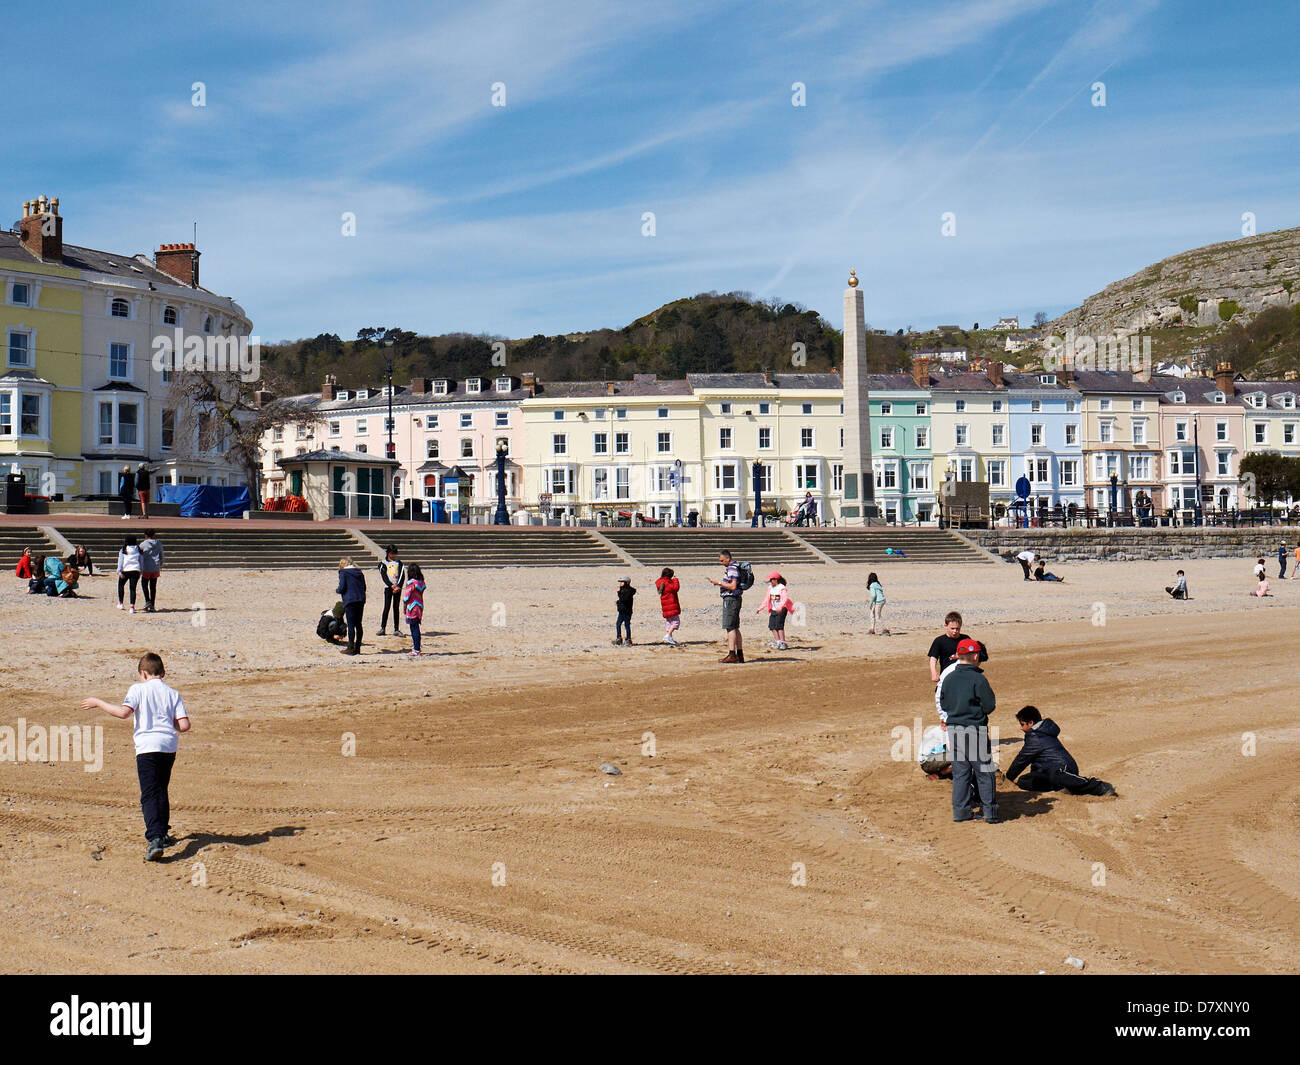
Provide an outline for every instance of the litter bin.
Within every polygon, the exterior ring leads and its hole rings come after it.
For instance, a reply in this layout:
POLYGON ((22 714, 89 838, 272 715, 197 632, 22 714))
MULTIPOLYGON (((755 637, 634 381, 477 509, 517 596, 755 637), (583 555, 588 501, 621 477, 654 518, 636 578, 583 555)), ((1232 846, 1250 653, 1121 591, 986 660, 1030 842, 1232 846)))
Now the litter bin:
POLYGON ((11 473, 6 475, 4 500, 6 513, 27 513, 25 476, 20 473, 11 473))

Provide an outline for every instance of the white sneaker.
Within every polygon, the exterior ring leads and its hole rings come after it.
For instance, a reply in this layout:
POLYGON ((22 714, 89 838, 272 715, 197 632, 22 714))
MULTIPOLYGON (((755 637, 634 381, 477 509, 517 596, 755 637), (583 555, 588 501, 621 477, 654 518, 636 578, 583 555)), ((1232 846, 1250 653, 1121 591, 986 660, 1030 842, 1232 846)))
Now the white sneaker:
POLYGON ((124 609, 124 605, 123 603, 119 601, 116 605, 117 610, 122 610, 124 609))
POLYGON ((129 609, 129 613, 133 615, 137 612, 135 606, 131 606, 129 609))

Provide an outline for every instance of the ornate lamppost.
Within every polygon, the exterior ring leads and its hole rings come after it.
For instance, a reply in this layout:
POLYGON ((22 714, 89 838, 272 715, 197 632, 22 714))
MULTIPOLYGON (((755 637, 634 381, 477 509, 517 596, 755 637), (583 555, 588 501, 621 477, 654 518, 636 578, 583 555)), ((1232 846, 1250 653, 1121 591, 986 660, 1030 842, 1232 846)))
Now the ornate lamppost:
POLYGON ((505 467, 508 448, 506 442, 503 440, 498 442, 496 449, 497 505, 493 521, 494 525, 510 525, 509 515, 506 506, 506 478, 505 467))

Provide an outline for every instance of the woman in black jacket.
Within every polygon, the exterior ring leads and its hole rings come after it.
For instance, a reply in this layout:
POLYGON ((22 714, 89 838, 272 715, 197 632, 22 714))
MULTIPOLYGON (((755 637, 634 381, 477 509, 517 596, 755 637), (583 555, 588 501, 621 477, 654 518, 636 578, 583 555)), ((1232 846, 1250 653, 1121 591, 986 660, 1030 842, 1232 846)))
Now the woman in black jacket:
POLYGON ((340 595, 343 604, 347 630, 348 645, 341 653, 347 655, 359 655, 363 636, 363 615, 366 598, 365 576, 349 557, 344 557, 339 564, 339 576, 336 594, 340 595))

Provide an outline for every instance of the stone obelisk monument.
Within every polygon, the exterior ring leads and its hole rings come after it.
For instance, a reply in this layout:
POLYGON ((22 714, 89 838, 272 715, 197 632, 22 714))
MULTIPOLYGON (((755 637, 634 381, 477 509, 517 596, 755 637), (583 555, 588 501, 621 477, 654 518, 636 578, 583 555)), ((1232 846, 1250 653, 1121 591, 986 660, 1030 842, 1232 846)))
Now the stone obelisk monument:
POLYGON ((863 296, 855 270, 851 270, 848 285, 844 291, 843 364, 844 411, 843 497, 842 514, 845 524, 869 524, 868 519, 877 516, 878 509, 874 501, 874 476, 872 464, 866 349, 866 327, 863 296))

